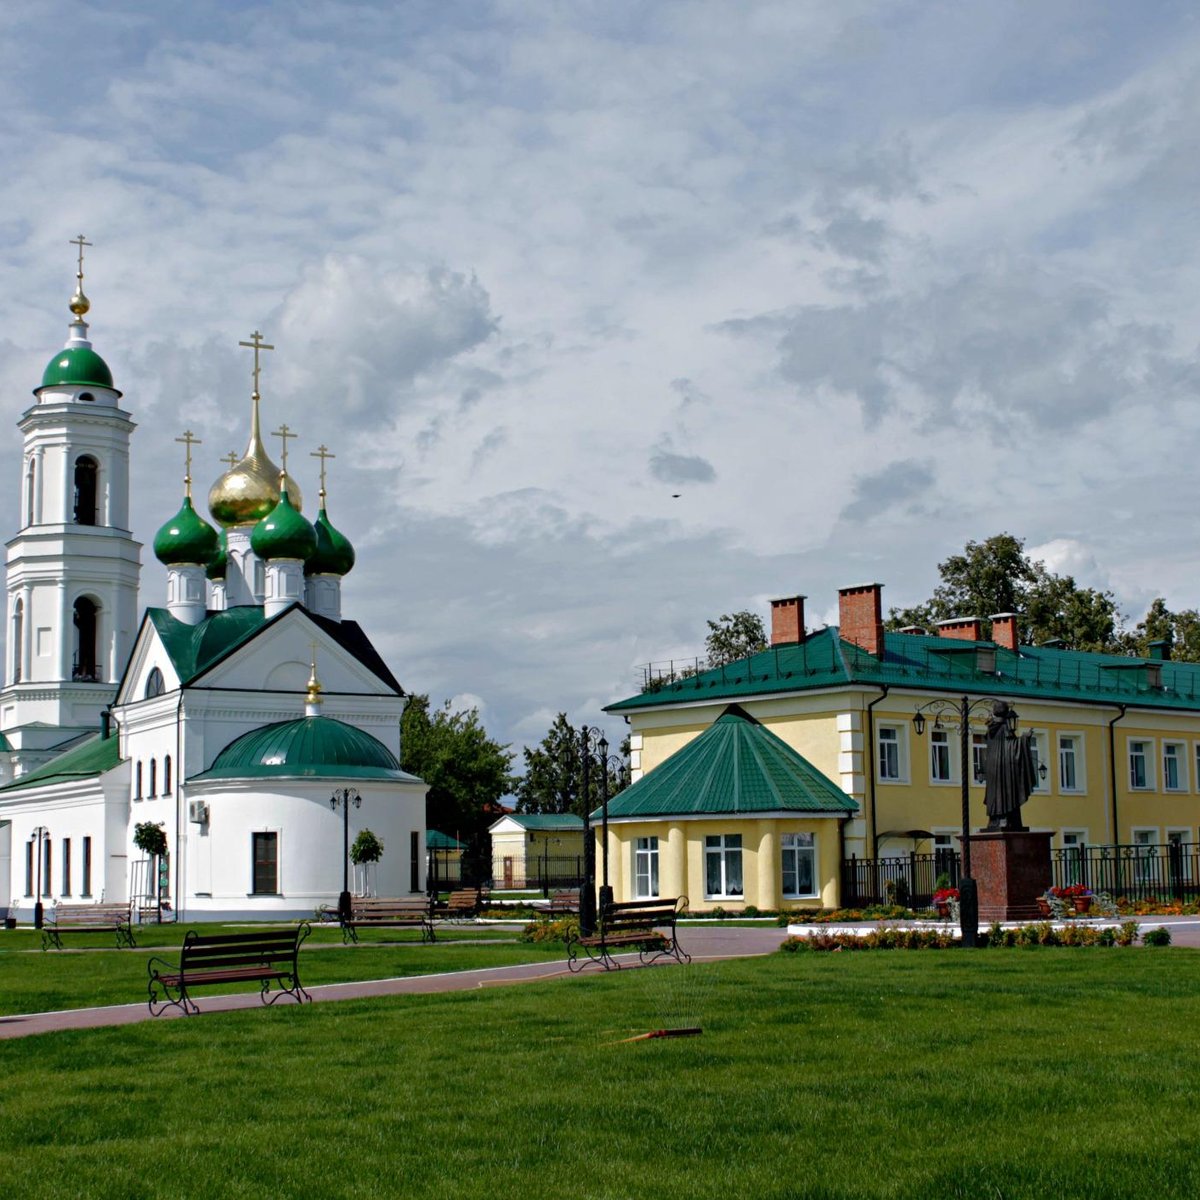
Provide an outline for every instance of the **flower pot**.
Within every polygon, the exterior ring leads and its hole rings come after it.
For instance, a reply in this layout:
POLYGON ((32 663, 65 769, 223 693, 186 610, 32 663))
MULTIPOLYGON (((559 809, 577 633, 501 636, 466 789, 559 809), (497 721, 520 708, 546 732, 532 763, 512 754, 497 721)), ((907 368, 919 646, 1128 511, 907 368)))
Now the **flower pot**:
POLYGON ((1093 897, 1089 896, 1080 896, 1071 898, 1075 913, 1085 914, 1090 911, 1093 897))
POLYGON ((949 915, 949 906, 947 902, 943 901, 936 902, 937 913, 939 918, 947 918, 949 915))
POLYGON ((1052 915, 1050 906, 1048 900, 1042 896, 1037 897, 1037 902, 1041 915, 1048 917, 1052 915))

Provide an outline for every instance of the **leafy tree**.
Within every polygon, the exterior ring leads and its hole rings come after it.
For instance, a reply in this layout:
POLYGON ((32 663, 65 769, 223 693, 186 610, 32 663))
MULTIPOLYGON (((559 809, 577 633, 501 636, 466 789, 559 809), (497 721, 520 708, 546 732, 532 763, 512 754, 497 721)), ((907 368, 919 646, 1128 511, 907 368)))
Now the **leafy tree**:
POLYGON ((759 615, 745 609, 731 614, 724 614, 716 621, 711 620, 707 622, 709 633, 706 639, 707 667, 718 667, 738 661, 766 649, 768 644, 763 621, 759 615))
MULTIPOLYGON (((517 787, 517 811, 525 813, 574 813, 580 816, 596 808, 601 803, 600 766, 595 762, 590 769, 586 801, 583 795, 581 733, 568 720, 565 713, 559 712, 545 738, 537 748, 524 750, 525 772, 517 787)), ((610 799, 626 786, 625 778, 609 764, 608 769, 608 792, 610 799)), ((629 740, 627 735, 619 748, 619 756, 628 760, 629 740)))
POLYGON ((350 849, 350 859, 356 865, 379 862, 383 855, 384 845, 383 841, 369 829, 363 829, 357 835, 350 849))
POLYGON ((161 823, 145 822, 135 824, 133 841, 135 846, 149 856, 156 858, 166 855, 168 850, 168 843, 164 827, 161 823))
POLYGON ((428 695, 413 695, 401 719, 402 768, 422 778, 429 787, 426 812, 426 826, 457 837, 478 849, 485 840, 486 828, 500 811, 499 798, 510 792, 517 781, 511 772, 513 753, 489 737, 480 720, 477 709, 453 712, 449 701, 431 713, 428 695))
POLYGON ((1024 551, 1024 540, 1006 532, 980 542, 968 541, 962 553, 950 556, 937 567, 942 581, 928 601, 909 608, 889 610, 888 627, 899 628, 912 624, 929 626, 940 620, 963 616, 981 616, 986 636, 990 633, 989 616, 1002 612, 1018 612, 1024 617, 1026 639, 1034 643, 1058 637, 1073 649, 1119 651, 1125 648, 1121 630, 1121 617, 1112 593, 1079 586, 1071 575, 1055 575, 1040 561, 1032 560, 1024 551))
POLYGON ((1171 642, 1171 657, 1179 661, 1200 662, 1200 614, 1194 608, 1175 613, 1168 609, 1164 598, 1155 598, 1145 616, 1128 639, 1129 652, 1142 656, 1148 655, 1150 642, 1164 640, 1171 642))

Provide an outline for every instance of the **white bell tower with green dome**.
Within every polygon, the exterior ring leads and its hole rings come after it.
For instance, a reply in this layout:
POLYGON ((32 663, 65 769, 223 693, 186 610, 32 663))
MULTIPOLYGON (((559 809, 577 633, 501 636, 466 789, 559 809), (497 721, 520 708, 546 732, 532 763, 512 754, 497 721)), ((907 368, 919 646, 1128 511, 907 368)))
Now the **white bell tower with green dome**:
POLYGON ((69 306, 74 318, 66 344, 50 361, 35 392, 36 401, 17 422, 23 436, 18 531, 6 544, 6 649, 4 687, 0 694, 0 728, 18 753, 21 769, 36 765, 37 753, 82 730, 98 729, 101 711, 107 708, 136 636, 141 547, 129 530, 129 448, 135 423, 122 407, 109 367, 91 345, 85 315, 91 306, 82 289, 84 239, 80 234, 77 287, 69 306))

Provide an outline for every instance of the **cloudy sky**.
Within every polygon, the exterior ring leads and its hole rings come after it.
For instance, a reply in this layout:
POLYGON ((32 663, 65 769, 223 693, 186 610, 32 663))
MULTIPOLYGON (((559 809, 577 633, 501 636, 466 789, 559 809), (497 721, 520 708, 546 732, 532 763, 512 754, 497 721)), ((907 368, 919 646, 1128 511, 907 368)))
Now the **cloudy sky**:
MULTIPOLYGON (((540 739, 556 711, 599 722, 601 705, 636 690, 640 664, 701 652, 707 618, 803 591, 812 625, 836 620, 836 587, 878 579, 888 605, 913 604, 933 589, 937 562, 971 539, 1009 530, 1085 584, 1112 588, 1134 620, 1157 593, 1177 607, 1199 605, 1200 277, 1195 198, 1200 192, 1200 24, 1192 4, 870 2, 656 0, 200 3, 34 1, 0 7, 0 264, 0 385, 10 430, 66 331, 77 232, 94 242, 86 266, 93 335, 135 417, 134 533, 145 543, 178 505, 183 464, 173 439, 187 423, 200 435, 198 491, 219 474, 218 456, 245 443, 251 360, 236 344, 257 327, 277 348, 264 369, 264 421, 298 429, 292 464, 312 504, 317 443, 332 447, 330 513, 360 552, 345 599, 409 689, 479 705, 492 734, 517 746, 540 739)), ((0 444, 15 530, 19 438, 0 444)), ((162 603, 163 575, 147 549, 142 603, 162 603)))

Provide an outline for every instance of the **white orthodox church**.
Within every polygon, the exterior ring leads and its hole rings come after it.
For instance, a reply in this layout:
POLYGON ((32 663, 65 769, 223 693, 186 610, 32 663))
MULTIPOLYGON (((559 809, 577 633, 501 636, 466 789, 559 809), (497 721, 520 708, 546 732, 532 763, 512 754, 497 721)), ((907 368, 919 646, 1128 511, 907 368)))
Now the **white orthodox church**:
POLYGON ((341 615, 341 581, 354 564, 354 549, 327 519, 323 445, 319 513, 310 524, 295 481, 272 462, 261 442, 258 333, 253 338, 254 364, 248 445, 208 492, 209 523, 194 508, 191 495, 191 433, 185 434, 187 465, 183 506, 155 537, 153 550, 168 571, 167 605, 139 611, 140 546, 129 532, 130 439, 135 426, 108 367, 89 341, 81 259, 68 341, 49 363, 18 426, 24 436, 18 529, 6 546, 7 623, 5 682, 0 694, 0 907, 28 922, 35 904, 166 900, 180 920, 305 916, 343 890, 345 839, 368 827, 385 844, 373 885, 382 896, 418 892, 425 886, 425 784, 399 767, 403 690, 359 626, 341 615), (149 858, 134 846, 134 829, 144 822, 163 826, 168 851, 153 880, 149 858))

